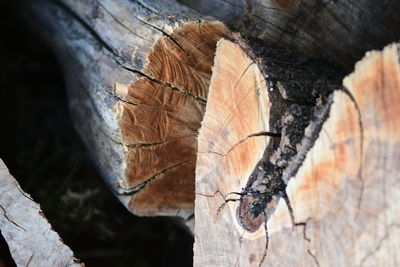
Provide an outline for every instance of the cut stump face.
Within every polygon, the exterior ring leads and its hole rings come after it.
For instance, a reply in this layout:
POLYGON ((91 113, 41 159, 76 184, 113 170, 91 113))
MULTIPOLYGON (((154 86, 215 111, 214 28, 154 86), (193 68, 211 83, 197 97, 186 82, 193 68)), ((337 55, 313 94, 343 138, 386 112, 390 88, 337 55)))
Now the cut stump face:
POLYGON ((122 139, 126 149, 124 160, 126 164, 122 184, 117 186, 124 193, 133 194, 129 203, 129 208, 139 215, 151 216, 156 215, 172 215, 179 212, 189 213, 193 210, 194 198, 194 177, 197 147, 197 135, 205 108, 212 63, 215 53, 215 47, 218 40, 228 33, 222 24, 213 22, 195 23, 187 22, 173 31, 169 37, 165 36, 159 39, 148 56, 148 61, 142 72, 149 77, 143 77, 128 85, 116 84, 115 93, 125 102, 118 102, 114 109, 120 126, 122 139))
POLYGON ((194 202, 194 178, 198 132, 205 108, 216 44, 219 39, 230 35, 229 31, 222 23, 203 16, 177 2, 150 1, 148 6, 140 1, 118 0, 84 1, 76 0, 39 0, 30 6, 36 19, 43 27, 42 34, 54 50, 64 70, 70 108, 76 129, 82 138, 97 168, 110 188, 124 205, 133 213, 140 216, 179 216, 185 219, 192 217, 194 202))
POLYGON ((241 245, 237 240, 252 240, 255 261, 263 255, 266 240, 265 231, 263 227, 252 233, 245 231, 237 217, 240 197, 234 192, 241 192, 248 182, 248 178, 263 155, 269 141, 270 137, 266 136, 249 136, 257 133, 269 131, 269 109, 270 105, 267 87, 262 73, 255 62, 248 57, 238 44, 223 39, 218 43, 206 112, 199 135, 199 143, 196 173, 195 232, 196 237, 195 250, 195 262, 196 266, 218 265, 223 266, 226 261, 214 257, 215 251, 222 257, 230 257, 232 251, 238 251, 241 245))
MULTIPOLYGON (((250 138, 236 145, 247 133, 243 133, 247 124, 241 115, 247 113, 252 122, 258 119, 260 128, 250 130, 263 131, 262 125, 267 125, 266 119, 248 109, 240 109, 256 87, 252 84, 236 92, 226 93, 236 88, 222 77, 228 72, 219 63, 225 58, 229 58, 229 51, 220 58, 224 40, 218 46, 210 92, 210 97, 199 138, 199 155, 196 170, 196 188, 194 261, 196 266, 313 266, 341 266, 376 265, 395 266, 398 261, 400 212, 398 202, 400 194, 398 183, 400 178, 398 160, 400 156, 398 145, 400 121, 397 110, 400 102, 400 78, 399 45, 390 45, 381 52, 370 52, 356 67, 355 72, 344 79, 345 90, 335 91, 329 114, 314 144, 307 153, 298 170, 289 180, 285 191, 288 199, 280 198, 271 215, 254 231, 248 231, 241 224, 236 212, 241 197, 231 192, 241 192, 251 172, 261 158, 268 138, 264 137, 250 138), (220 103, 230 103, 234 106, 235 116, 224 116, 220 103), (223 129, 229 129, 227 137, 222 138, 223 129), (213 98, 218 99, 218 103, 213 104, 213 98), (235 97, 243 100, 235 103, 235 97)), ((236 56, 236 69, 243 69, 237 60, 241 54, 239 47, 229 42, 230 49, 236 56)), ((255 73, 246 72, 250 81, 257 80, 255 73)), ((253 94, 255 98, 262 99, 262 94, 253 94)), ((264 105, 268 108, 268 98, 264 105)), ((253 71, 258 67, 254 64, 253 71)))

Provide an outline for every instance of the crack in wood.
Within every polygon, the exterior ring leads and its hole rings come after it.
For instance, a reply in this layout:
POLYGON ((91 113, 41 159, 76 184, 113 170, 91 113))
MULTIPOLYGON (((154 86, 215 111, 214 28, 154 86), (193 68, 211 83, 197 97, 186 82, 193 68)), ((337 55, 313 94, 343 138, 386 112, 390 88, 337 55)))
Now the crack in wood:
POLYGON ((190 162, 191 162, 195 161, 192 159, 191 160, 187 160, 173 165, 164 169, 152 176, 148 178, 143 182, 133 187, 126 187, 117 182, 116 186, 117 194, 119 195, 132 196, 139 192, 159 177, 171 170, 179 167, 190 162))
POLYGON ((35 201, 29 196, 31 195, 29 195, 23 191, 20 187, 21 186, 16 186, 17 189, 23 196, 32 201, 35 201))
POLYGON ((379 240, 376 247, 371 251, 367 252, 367 253, 362 259, 359 265, 361 267, 362 267, 369 257, 373 256, 374 254, 380 250, 383 245, 384 241, 385 241, 390 237, 390 233, 389 233, 392 228, 399 228, 400 226, 400 225, 396 223, 393 223, 388 226, 386 226, 387 228, 385 231, 385 235, 381 238, 379 240))
POLYGON ((34 258, 34 254, 33 252, 26 264, 26 267, 29 267, 30 263, 31 263, 33 258, 34 258))
POLYGON ((185 135, 187 136, 182 136, 174 138, 167 139, 159 142, 147 143, 141 143, 127 144, 125 145, 129 148, 135 148, 152 147, 162 145, 167 143, 175 141, 188 137, 194 137, 197 135, 185 135))
POLYGON ((251 62, 245 69, 242 73, 238 80, 233 88, 233 89, 230 90, 230 92, 234 91, 243 77, 250 68, 251 66, 255 64, 255 62, 251 62))
POLYGON ((310 219, 306 219, 308 220, 305 222, 301 222, 297 223, 296 222, 294 226, 296 227, 297 226, 302 226, 303 228, 303 239, 310 243, 311 243, 311 239, 308 237, 307 236, 307 224, 310 219))
MULTIPOLYGON (((171 84, 155 78, 141 71, 134 69, 128 65, 131 63, 127 63, 125 59, 114 50, 88 23, 71 9, 65 4, 58 0, 53 1, 68 14, 72 16, 102 47, 112 55, 111 59, 118 65, 128 71, 132 72, 148 79, 152 81, 165 86, 168 88, 186 95, 190 97, 201 104, 206 105, 206 100, 185 90, 171 85, 171 84)), ((162 32, 164 32, 156 27, 137 18, 140 21, 162 32)), ((169 38, 180 47, 180 46, 172 37, 165 33, 165 35, 169 38)), ((184 50, 187 55, 191 57, 188 53, 184 50)))
POLYGON ((165 36, 169 39, 180 49, 190 58, 191 58, 192 60, 193 56, 189 54, 189 52, 184 49, 182 45, 177 42, 172 36, 156 26, 138 18, 137 18, 139 21, 159 31, 165 36))
MULTIPOLYGON (((269 235, 267 225, 267 220, 265 220, 264 223, 264 227, 266 235, 265 234, 266 240, 265 249, 261 260, 258 266, 261 267, 262 264, 265 260, 267 256, 269 245, 269 235)), ((265 218, 267 218, 267 216, 265 213, 265 218)))
POLYGON ((139 104, 126 100, 117 95, 113 92, 108 90, 105 90, 109 95, 116 98, 117 100, 129 105, 136 106, 140 105, 139 104))
POLYGON ((148 75, 143 72, 131 68, 120 64, 121 63, 117 62, 119 64, 125 69, 129 71, 140 75, 141 76, 146 78, 154 82, 165 86, 168 88, 188 96, 197 102, 203 105, 205 105, 207 101, 207 100, 201 97, 191 93, 188 91, 171 85, 171 84, 155 78, 148 75))
POLYGON ((26 229, 15 222, 9 217, 8 217, 6 209, 0 204, 0 208, 3 212, 4 217, 11 223, 17 227, 25 231, 26 232, 27 230, 26 229))
MULTIPOLYGON (((270 90, 268 91, 271 105, 269 122, 270 128, 281 134, 280 139, 270 139, 264 154, 249 177, 246 186, 242 191, 248 194, 242 194, 240 207, 238 209, 241 226, 250 231, 256 231, 260 225, 260 217, 267 208, 267 221, 274 211, 280 197, 285 197, 290 210, 291 209, 285 189, 289 179, 295 175, 303 163, 308 152, 314 144, 320 133, 322 126, 328 117, 332 102, 333 92, 339 87, 343 73, 340 68, 332 69, 333 65, 329 62, 292 51, 278 47, 267 47, 258 43, 255 39, 249 38, 254 53, 259 54, 260 59, 258 64, 270 90)), ((243 48, 246 52, 249 48, 243 48)))
POLYGON ((149 41, 150 40, 142 36, 135 32, 126 25, 121 21, 110 11, 98 0, 95 0, 95 2, 107 12, 115 21, 131 33, 136 36, 140 38, 141 39, 149 41))
POLYGON ((243 230, 239 238, 239 247, 238 256, 236 261, 235 266, 239 267, 239 263, 241 252, 242 245, 243 239, 243 237, 246 231, 244 230, 243 230))
POLYGON ((110 53, 114 56, 119 58, 119 56, 117 52, 104 40, 101 37, 90 25, 73 10, 67 5, 61 1, 59 0, 54 0, 53 2, 57 5, 80 24, 96 41, 110 53))
POLYGON ((195 196, 196 195, 207 197, 213 197, 217 195, 218 193, 222 195, 222 194, 218 189, 211 195, 198 192, 195 192, 195 196))
POLYGON ((169 142, 171 142, 179 140, 183 138, 191 137, 195 137, 197 135, 191 135, 181 136, 164 140, 158 142, 148 143, 134 143, 128 144, 116 141, 116 140, 107 134, 101 129, 99 129, 99 133, 100 132, 108 139, 114 143, 125 147, 131 149, 131 148, 134 149, 146 147, 154 147, 165 144, 169 142))
POLYGON ((310 255, 313 260, 313 261, 317 267, 321 267, 321 266, 318 261, 317 257, 308 249, 307 248, 307 253, 310 255))
POLYGON ((228 199, 224 197, 224 202, 217 210, 216 215, 217 217, 222 210, 229 202, 233 202, 240 201, 240 197, 239 199, 232 198, 228 198, 228 199))
POLYGON ((355 108, 357 113, 359 126, 360 130, 360 156, 360 165, 358 166, 358 170, 357 175, 361 183, 361 191, 359 196, 358 199, 357 207, 358 207, 356 212, 355 219, 357 219, 360 213, 361 209, 361 205, 363 197, 365 185, 365 183, 362 172, 364 167, 364 131, 363 120, 361 110, 355 98, 351 92, 346 88, 341 86, 340 90, 345 93, 345 95, 349 97, 355 108))
POLYGON ((139 0, 134 1, 137 3, 143 8, 154 14, 159 15, 161 15, 157 10, 150 7, 146 5, 146 4, 139 0))
POLYGON ((239 193, 233 192, 227 193, 229 194, 223 195, 222 193, 218 188, 215 193, 211 195, 199 193, 200 192, 195 192, 196 195, 198 195, 211 198, 216 196, 218 193, 224 201, 218 208, 216 213, 217 217, 219 214, 229 201, 230 202, 235 202, 241 200, 239 199, 231 198, 227 198, 229 195, 234 194, 241 194, 239 193))
POLYGON ((222 157, 224 157, 228 155, 235 147, 251 138, 255 137, 266 136, 277 138, 281 138, 281 134, 279 133, 264 131, 260 131, 262 132, 259 132, 251 134, 240 140, 229 149, 228 150, 228 151, 224 153, 220 153, 215 151, 199 152, 196 153, 205 154, 210 153, 218 155, 222 157))

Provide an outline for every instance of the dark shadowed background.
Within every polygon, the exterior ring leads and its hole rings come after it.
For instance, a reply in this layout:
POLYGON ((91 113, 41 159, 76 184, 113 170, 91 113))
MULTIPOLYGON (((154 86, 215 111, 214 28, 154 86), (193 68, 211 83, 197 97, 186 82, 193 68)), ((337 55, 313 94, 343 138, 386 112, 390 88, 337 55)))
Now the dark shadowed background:
MULTIPOLYGON (((34 24, 24 19, 23 13, 24 9, 17 0, 0 0, 0 113, 1 121, 0 156, 21 185, 41 206, 49 221, 67 245, 75 252, 75 256, 85 262, 86 266, 191 266, 193 254, 192 249, 193 237, 177 222, 169 218, 141 218, 131 215, 116 199, 103 182, 90 161, 80 140, 74 130, 69 116, 66 95, 62 75, 55 59, 46 46, 32 30, 34 24)), ((7 245, 0 236, 0 264, 12 265, 7 245)))

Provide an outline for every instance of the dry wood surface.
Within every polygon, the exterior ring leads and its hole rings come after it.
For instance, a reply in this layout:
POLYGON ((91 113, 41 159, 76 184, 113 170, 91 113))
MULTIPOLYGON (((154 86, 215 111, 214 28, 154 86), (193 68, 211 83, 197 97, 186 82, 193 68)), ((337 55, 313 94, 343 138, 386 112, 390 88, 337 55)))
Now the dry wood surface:
POLYGON ((3 161, 0 158, 0 231, 7 243, 12 256, 17 266, 84 266, 74 256, 70 248, 63 243, 60 237, 52 228, 45 217, 39 205, 33 201, 29 194, 25 193, 21 188, 16 180, 12 177, 3 161))
MULTIPOLYGON (((219 44, 216 57, 210 92, 209 101, 199 137, 199 154, 196 175, 195 235, 194 260, 196 266, 396 266, 399 260, 396 252, 399 247, 399 209, 396 203, 400 195, 398 161, 400 156, 397 142, 400 123, 397 109, 400 98, 400 79, 399 44, 388 45, 382 52, 369 52, 362 61, 356 64, 355 72, 344 79, 344 89, 334 91, 328 116, 310 150, 305 152, 305 158, 296 156, 283 173, 282 180, 288 181, 285 190, 287 197, 274 196, 266 206, 262 223, 256 222, 257 228, 250 229, 244 222, 240 209, 243 200, 244 188, 251 174, 261 158, 268 141, 264 136, 245 137, 267 129, 268 121, 259 114, 268 115, 268 110, 261 112, 255 103, 263 103, 268 108, 268 102, 258 90, 266 86, 258 82, 262 76, 254 63, 251 68, 236 85, 235 81, 227 83, 230 74, 225 70, 230 53, 246 58, 245 53, 237 45, 224 41, 219 44), (227 102, 232 103, 235 113, 230 113, 230 109, 223 113, 220 107, 227 102), (249 109, 246 102, 253 98, 253 105, 249 109), (237 86, 251 86, 236 91, 237 86)), ((315 130, 312 123, 306 130, 301 146, 306 145, 315 130)), ((251 61, 247 56, 247 62, 240 66, 248 66, 251 61)))
POLYGON ((222 23, 203 16, 173 1, 152 6, 137 1, 121 0, 79 1, 56 1, 40 0, 31 6, 35 18, 44 28, 40 30, 56 53, 65 73, 71 109, 76 128, 82 137, 98 168, 115 194, 134 214, 150 216, 159 215, 176 215, 188 219, 193 214, 194 192, 194 174, 197 144, 196 137, 205 107, 216 41, 230 33, 222 23))

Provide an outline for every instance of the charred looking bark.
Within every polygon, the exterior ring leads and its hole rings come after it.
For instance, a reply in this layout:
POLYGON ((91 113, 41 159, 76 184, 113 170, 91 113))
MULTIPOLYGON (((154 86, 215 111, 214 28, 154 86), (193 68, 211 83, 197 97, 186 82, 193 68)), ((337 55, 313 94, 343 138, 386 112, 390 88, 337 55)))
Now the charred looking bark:
MULTIPOLYGON (((244 228, 250 231, 255 231, 270 217, 274 210, 277 200, 282 197, 286 200, 290 211, 290 205, 285 190, 288 180, 284 175, 285 170, 300 150, 304 155, 318 137, 322 125, 329 114, 329 108, 332 103, 332 91, 342 88, 341 83, 345 71, 325 57, 310 56, 287 47, 269 46, 264 45, 251 38, 247 43, 251 44, 251 50, 255 52, 257 58, 261 58, 259 65, 264 74, 265 80, 268 87, 271 104, 270 115, 270 128, 272 132, 280 133, 280 137, 271 138, 265 153, 250 176, 247 184, 241 193, 241 204, 238 209, 238 216, 244 228), (311 129, 307 142, 302 143, 306 129, 309 125, 311 129)), ((296 157, 296 163, 299 167, 304 157, 296 157)), ((295 175, 296 170, 292 170, 291 176, 295 175)))

